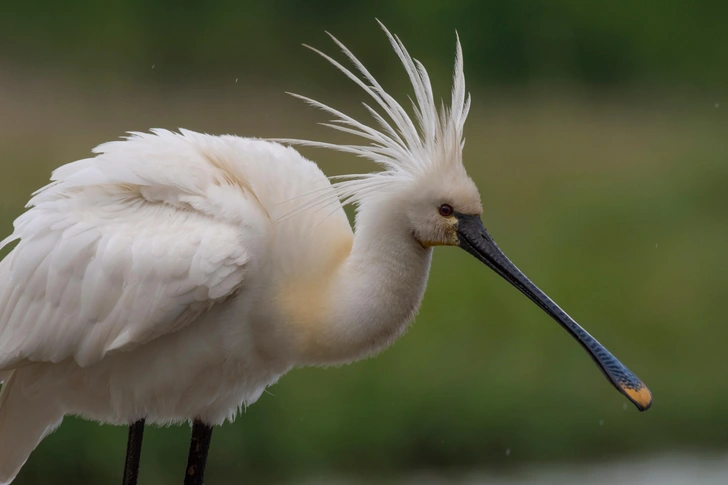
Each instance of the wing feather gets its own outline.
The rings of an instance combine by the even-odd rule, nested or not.
[[[188,138],[167,132],[158,132],[154,135],[134,135],[130,140],[103,145],[97,157],[68,164],[55,171],[50,185],[37,192],[29,204],[31,208],[15,221],[15,232],[0,245],[19,239],[18,244],[0,264],[0,370],[9,369],[28,361],[58,362],[73,357],[82,367],[97,362],[109,352],[128,350],[186,326],[207,309],[235,295],[250,271],[255,237],[260,238],[267,229],[252,225],[251,220],[260,221],[254,198],[245,193],[245,185],[237,183],[234,190],[220,190],[222,184],[234,178],[210,161]],[[175,177],[169,173],[176,152],[179,162],[190,170]],[[216,218],[214,207],[226,207],[225,217]]]

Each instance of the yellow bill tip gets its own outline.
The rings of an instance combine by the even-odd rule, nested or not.
[[[641,411],[645,411],[650,408],[653,402],[652,394],[647,387],[640,383],[638,387],[628,387],[624,385],[620,386],[622,391],[636,406]]]

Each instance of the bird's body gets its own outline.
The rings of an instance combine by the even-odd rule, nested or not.
[[[62,166],[53,173],[52,183],[34,194],[27,211],[15,221],[15,232],[0,245],[20,240],[0,265],[0,452],[0,484],[10,482],[43,436],[55,428],[66,414],[142,429],[144,422],[164,424],[191,420],[209,427],[234,418],[241,406],[254,403],[265,389],[293,367],[347,363],[374,354],[402,335],[418,310],[426,285],[434,245],[460,246],[508,280],[568,330],[592,356],[612,383],[641,409],[649,407],[652,398],[641,382],[523,275],[498,248],[482,224],[479,192],[462,165],[463,127],[469,108],[459,43],[450,108],[437,110],[425,68],[410,57],[399,40],[386,32],[414,87],[416,123],[342,44],[338,44],[363,76],[363,81],[331,58],[324,56],[364,89],[391,121],[367,106],[380,127],[378,131],[318,102],[306,100],[336,116],[330,126],[370,141],[368,146],[289,141],[354,153],[382,165],[384,170],[331,182],[316,165],[288,146],[256,139],[159,130],[98,146],[93,157]],[[210,434],[193,432],[193,452],[204,441],[202,469]],[[357,205],[355,230],[349,223],[342,205],[347,201]],[[140,437],[130,436],[131,462],[138,464]]]
[[[185,131],[180,134],[160,130],[100,146],[97,157],[66,165],[55,172],[54,182],[30,201],[36,206],[15,222],[20,243],[0,264],[0,369],[12,376],[2,394],[9,401],[0,407],[0,457],[22,451],[18,439],[27,439],[28,451],[68,413],[108,423],[126,425],[140,418],[161,424],[199,418],[213,425],[233,418],[240,407],[255,402],[265,388],[294,366],[337,364],[354,360],[382,349],[404,331],[422,299],[432,253],[404,232],[400,241],[379,238],[396,213],[383,217],[375,208],[362,210],[356,239],[330,183],[317,166],[294,150],[272,142],[228,136],[216,137]],[[292,209],[328,192],[335,210],[303,210],[280,221]]]

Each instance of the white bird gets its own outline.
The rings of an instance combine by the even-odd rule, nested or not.
[[[438,110],[425,68],[408,54],[403,44],[383,27],[414,88],[414,121],[344,45],[332,37],[362,77],[319,52],[374,99],[376,108],[366,106],[379,128],[373,128],[323,104],[302,98],[336,117],[328,126],[363,138],[366,144],[354,145],[282,140],[355,154],[377,163],[383,170],[330,181],[315,164],[284,144],[257,139],[155,130],[97,146],[95,156],[64,165],[53,172],[52,182],[32,195],[28,211],[16,219],[13,233],[0,246],[20,241],[0,265],[0,378],[4,383],[0,397],[0,483],[10,483],[39,442],[70,414],[113,425],[131,425],[127,484],[135,482],[144,423],[164,424],[195,421],[186,483],[201,483],[212,426],[234,419],[240,408],[254,403],[264,390],[295,366],[345,364],[380,352],[404,333],[420,307],[435,245],[459,246],[496,271],[560,323],[587,350],[609,380],[642,411],[651,405],[651,394],[637,378],[533,284],[500,251],[482,225],[480,194],[462,164],[463,128],[471,101],[465,89],[461,48],[458,40],[451,105]],[[355,230],[350,227],[343,203],[356,204]]]

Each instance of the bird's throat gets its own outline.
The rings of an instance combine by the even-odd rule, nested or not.
[[[359,219],[353,247],[348,257],[329,274],[324,281],[312,282],[299,289],[291,308],[296,314],[300,353],[303,365],[332,365],[354,361],[380,352],[403,334],[419,309],[426,286],[432,255],[432,248],[424,248],[408,232],[401,230],[402,225],[384,218],[366,218],[364,213]]]

